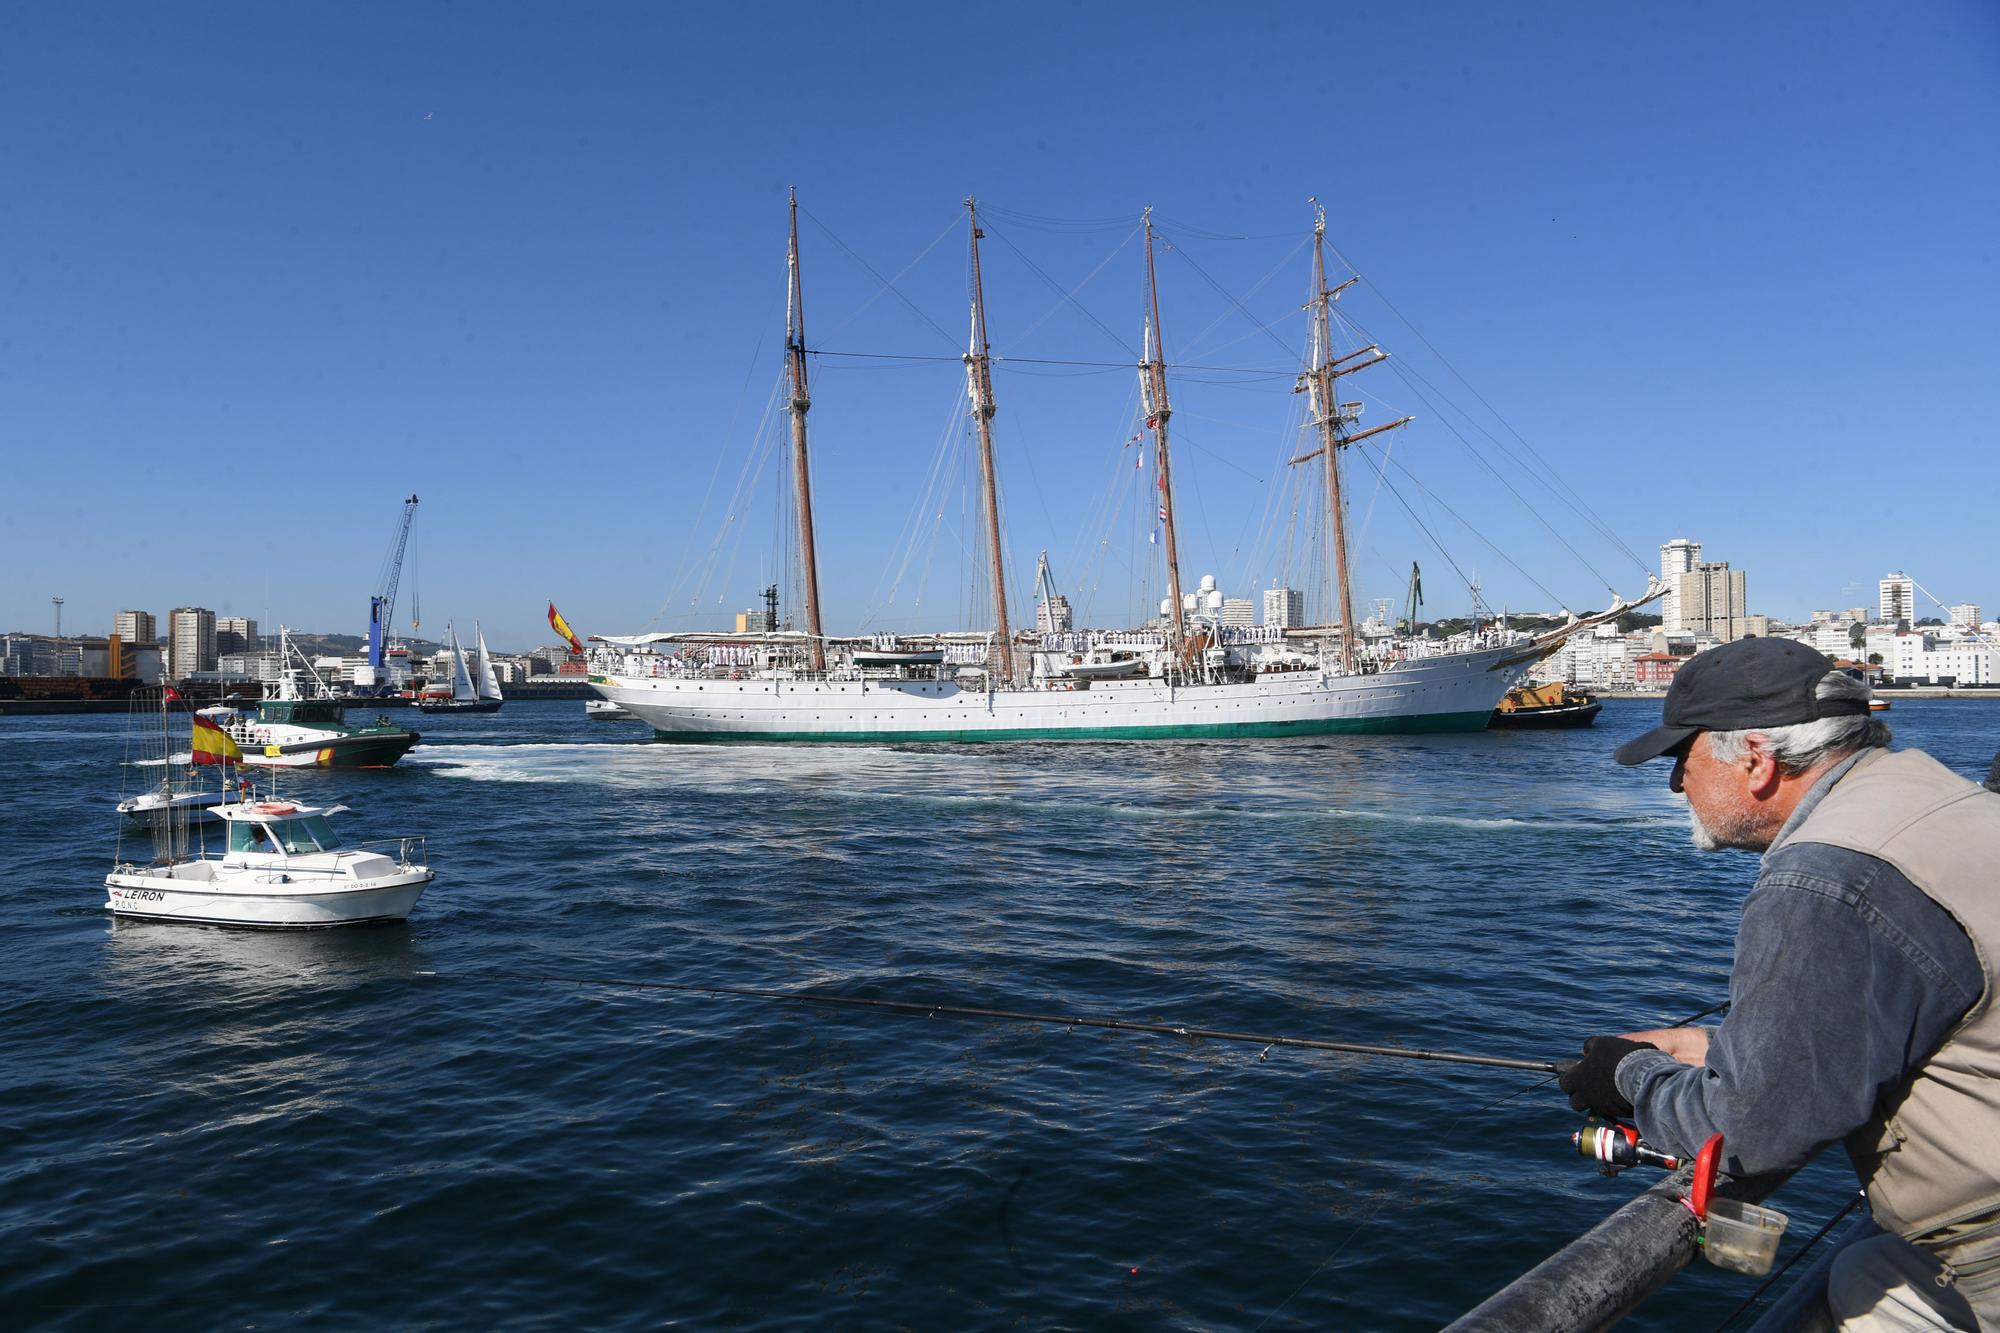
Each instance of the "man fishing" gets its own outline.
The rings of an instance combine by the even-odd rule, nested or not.
[[[1791,1171],[1836,1139],[1844,1142],[1880,1226],[1888,1233],[1845,1249],[1829,1283],[1829,1302],[1842,1330],[2000,1329],[2000,1006],[2000,798],[1916,750],[1889,752],[1889,728],[1869,715],[1869,689],[1808,647],[1788,640],[1752,637],[1697,656],[1680,669],[1665,700],[1662,725],[1617,749],[1623,765],[1672,757],[1671,787],[1687,799],[1695,846],[1763,852],[1760,874],[1742,905],[1726,1019],[1716,1028],[1662,1029],[1591,1038],[1561,1084],[1575,1107],[1633,1123],[1656,1148],[1690,1155],[1715,1131],[1725,1134],[1726,1171],[1739,1177]]]

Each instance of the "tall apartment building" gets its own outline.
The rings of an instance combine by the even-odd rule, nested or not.
[[[1694,571],[1700,561],[1702,544],[1685,538],[1676,538],[1660,546],[1660,574],[1666,588],[1662,609],[1662,628],[1670,631],[1682,628],[1682,614],[1679,582],[1681,577]]]
[[[1731,569],[1727,562],[1697,562],[1692,571],[1678,575],[1668,595],[1677,602],[1678,624],[1663,624],[1663,630],[1679,630],[1711,635],[1725,642],[1742,638],[1748,630],[1745,572]]]
[[[1886,624],[1894,624],[1900,621],[1913,623],[1916,619],[1914,601],[1915,584],[1912,579],[1900,572],[1896,572],[1884,577],[1879,584],[1879,620]]]
[[[194,607],[179,607],[168,613],[168,632],[170,637],[171,673],[177,679],[184,679],[196,672],[215,670],[217,665],[216,636],[216,616],[212,610]]]
[[[1952,606],[1949,610],[1950,622],[1965,629],[1977,630],[1982,623],[1982,608],[1977,604],[1964,603]]]
[[[1263,590],[1263,624],[1268,627],[1291,628],[1303,626],[1305,622],[1303,595],[1302,591],[1286,587],[1274,587]]]
[[[1070,632],[1073,628],[1073,611],[1067,598],[1060,594],[1053,594],[1037,602],[1036,619],[1038,632],[1045,634]]]
[[[115,613],[112,633],[118,636],[124,645],[155,645],[158,640],[157,620],[152,613],[138,610],[126,610]]]
[[[253,652],[257,646],[257,622],[253,619],[241,617],[219,617],[216,622],[216,651],[218,658],[224,654]]]
[[[1226,627],[1238,627],[1249,628],[1255,626],[1255,603],[1249,598],[1225,598],[1222,606],[1221,624]]]

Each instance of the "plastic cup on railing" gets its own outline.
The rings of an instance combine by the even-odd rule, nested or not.
[[[1763,1275],[1771,1268],[1779,1242],[1788,1225],[1788,1216],[1779,1211],[1732,1199],[1713,1198],[1708,1202],[1702,1250],[1709,1262],[1725,1269],[1750,1275]]]

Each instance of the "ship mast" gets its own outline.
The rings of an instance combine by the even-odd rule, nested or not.
[[[816,555],[811,500],[806,418],[810,407],[807,374],[798,242],[796,189],[790,195],[790,224],[788,258],[788,315],[787,352],[794,479],[810,669],[816,673],[826,670],[817,582]]]
[[[977,223],[976,201],[969,196],[965,201],[970,222],[971,250],[971,342],[965,359],[971,408],[977,427],[984,507],[989,544],[990,573],[998,643],[998,667],[1002,678],[1011,685],[1013,678],[1012,635],[1008,615],[998,505],[998,490],[992,450],[991,420],[996,410],[990,378],[990,351],[987,336],[978,243],[983,234]]]
[[[1168,426],[1171,411],[1164,368],[1164,356],[1154,260],[1154,234],[1150,207],[1145,210],[1146,270],[1150,315],[1145,334],[1144,358],[1140,364],[1142,400],[1148,425],[1154,432],[1157,450],[1157,484],[1161,495],[1159,512],[1163,528],[1170,608],[1171,650],[1177,661],[1186,638],[1171,483]]]
[[[1340,403],[1335,394],[1335,379],[1386,361],[1388,355],[1375,344],[1336,358],[1332,352],[1330,304],[1359,278],[1351,278],[1331,290],[1326,285],[1324,254],[1325,209],[1316,203],[1313,276],[1314,298],[1310,305],[1314,312],[1311,367],[1295,389],[1308,391],[1311,412],[1321,433],[1321,446],[1289,461],[1294,465],[1323,456],[1332,564],[1340,616],[1342,670],[1345,675],[1355,672],[1355,641],[1344,502],[1339,451],[1362,440],[1408,424],[1413,415],[1356,433],[1349,429],[1359,418],[1361,403]]]

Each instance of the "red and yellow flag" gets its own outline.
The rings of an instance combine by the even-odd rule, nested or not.
[[[218,765],[242,762],[242,754],[236,742],[212,720],[198,713],[193,716],[192,759],[196,765]]]
[[[573,653],[580,655],[586,653],[583,645],[557,610],[552,600],[548,608],[548,620],[553,630],[568,642]]]

